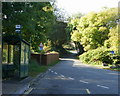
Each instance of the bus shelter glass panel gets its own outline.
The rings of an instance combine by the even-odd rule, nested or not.
[[[8,44],[6,43],[3,44],[2,57],[2,62],[3,64],[7,64],[8,62]]]
[[[20,72],[20,76],[21,78],[24,77],[28,76],[28,70],[29,56],[29,47],[26,43],[22,42],[21,43],[21,59]]]
[[[13,49],[14,54],[13,61],[14,61],[15,71],[15,77],[18,77],[19,79],[20,71],[20,45],[14,45],[14,51]]]
[[[25,67],[24,69],[25,65],[24,63],[25,61],[25,53],[24,55],[25,51],[25,45],[22,41],[21,44],[21,59],[20,72],[20,76],[21,78],[24,77],[24,73]]]
[[[3,76],[1,77],[5,78],[9,77],[14,76],[14,71],[13,58],[13,45],[11,45],[7,43],[4,42],[3,44],[2,55],[2,69],[3,75],[2,73]]]
[[[29,75],[28,74],[28,69],[29,57],[29,46],[27,44],[25,48],[26,49],[25,52],[25,76]]]

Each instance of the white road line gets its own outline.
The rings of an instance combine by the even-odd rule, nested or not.
[[[53,72],[52,70],[51,72]]]
[[[99,85],[96,86],[104,88],[108,89],[110,88],[105,86]]]
[[[57,74],[57,72],[54,73]]]
[[[50,71],[51,71],[51,69],[47,69]]]
[[[29,94],[33,89],[34,88],[30,88],[23,94]]]
[[[66,77],[63,75],[61,75],[61,77]]]
[[[69,79],[74,80],[76,79],[69,77]]]
[[[80,82],[88,84],[88,82],[81,80],[80,81]]]
[[[90,89],[86,89],[87,93],[90,94],[92,93],[88,90]]]

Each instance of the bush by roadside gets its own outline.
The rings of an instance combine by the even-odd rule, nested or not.
[[[100,48],[99,48],[92,50],[86,52],[79,56],[79,59],[84,63],[95,65],[103,65],[101,64],[105,63],[109,65],[119,66],[120,64],[120,56],[116,53],[117,54],[112,54],[111,52],[112,50],[111,49],[107,49],[107,48],[102,47]]]

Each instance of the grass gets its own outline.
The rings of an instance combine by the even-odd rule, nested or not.
[[[34,77],[41,73],[42,73],[48,70],[49,67],[53,66],[59,62],[60,61],[56,61],[50,64],[45,66],[46,65],[39,65],[36,61],[32,59],[30,62],[29,67],[29,76]]]

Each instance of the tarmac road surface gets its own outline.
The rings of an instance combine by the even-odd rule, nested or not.
[[[31,86],[29,91],[28,94],[114,94],[118,94],[118,72],[116,71],[112,71],[98,68],[87,65],[82,63],[78,60],[73,58],[61,58],[59,63],[52,67],[48,70],[43,78],[38,78],[36,82]],[[107,95],[109,96],[111,95]]]

